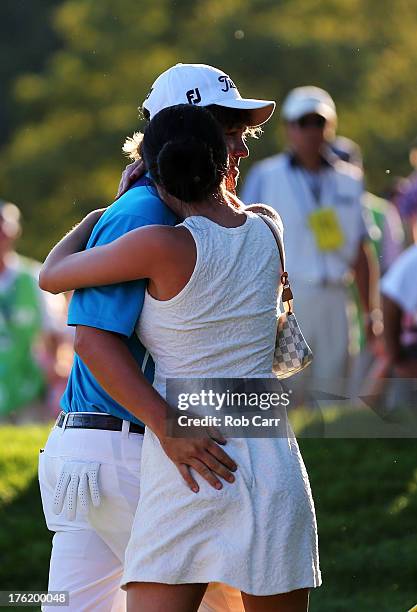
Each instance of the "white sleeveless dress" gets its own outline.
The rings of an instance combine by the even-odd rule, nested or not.
[[[288,423],[288,437],[268,439],[258,438],[230,438],[224,450],[238,463],[235,483],[225,483],[219,492],[197,474],[200,491],[196,494],[189,490],[175,466],[165,454],[156,436],[147,428],[142,449],[140,498],[126,555],[122,584],[141,581],[172,584],[221,582],[253,595],[270,595],[321,584],[315,511],[307,473],[291,428]],[[197,249],[196,265],[189,282],[177,296],[167,301],[157,301],[147,293],[137,330],[139,337],[154,358],[156,371],[154,387],[165,396],[165,378],[271,377],[276,324],[277,282],[279,267],[278,251],[271,231],[259,217],[248,211],[245,224],[236,228],[225,228],[204,217],[191,216],[182,224],[192,233]]]

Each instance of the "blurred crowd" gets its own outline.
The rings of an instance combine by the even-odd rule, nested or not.
[[[57,415],[59,408],[59,401],[65,386],[72,362],[73,333],[66,325],[67,295],[51,295],[39,289],[38,284],[39,263],[16,254],[15,245],[21,233],[21,216],[17,205],[2,201],[0,205],[0,424],[20,424],[49,421]]]
[[[376,401],[384,401],[394,380],[402,379],[394,394],[397,404],[409,401],[409,392],[415,389],[409,381],[417,376],[417,140],[411,143],[409,155],[412,171],[408,178],[394,178],[390,192],[376,195],[366,190],[366,172],[360,146],[337,132],[338,117],[335,104],[328,92],[316,87],[308,86],[293,89],[283,102],[281,116],[287,143],[285,150],[252,166],[243,187],[242,198],[245,203],[264,202],[274,207],[283,218],[288,271],[292,280],[296,316],[315,357],[311,368],[300,377],[309,382],[311,391],[330,388],[356,401],[357,397],[373,396]]]
[[[296,316],[315,357],[308,374],[309,384],[318,387],[326,386],[326,381],[338,381],[338,390],[355,396],[386,393],[386,380],[417,379],[417,138],[410,146],[409,157],[412,170],[407,178],[394,178],[389,192],[377,195],[366,190],[366,169],[359,144],[337,133],[337,109],[329,93],[314,86],[298,87],[290,92],[282,105],[281,116],[287,142],[285,150],[251,166],[239,196],[247,204],[261,202],[274,207],[283,218],[288,269],[294,291]],[[71,328],[66,325],[68,295],[49,295],[38,288],[39,263],[18,255],[14,248],[21,233],[20,211],[16,205],[0,201],[0,423],[20,423],[46,421],[55,417],[59,410],[59,401],[71,367],[73,336]]]

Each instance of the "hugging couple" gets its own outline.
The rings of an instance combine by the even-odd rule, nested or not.
[[[47,527],[54,532],[48,589],[70,591],[69,611],[196,612],[306,612],[310,589],[321,585],[315,512],[306,470],[290,425],[287,438],[226,438],[217,430],[204,436],[180,438],[167,436],[167,423],[174,412],[165,399],[167,378],[271,378],[281,286],[278,280],[282,271],[276,241],[270,227],[234,195],[240,159],[249,156],[245,140],[270,118],[276,105],[271,101],[242,98],[228,74],[203,64],[177,64],[158,77],[142,107],[147,123],[143,136],[137,134],[126,144],[136,161],[123,176],[120,197],[108,208],[91,213],[52,249],[39,275],[41,288],[54,293],[76,289],[70,305],[68,324],[76,326],[75,358],[59,417],[39,458],[39,480]],[[281,235],[280,216],[266,208]]]

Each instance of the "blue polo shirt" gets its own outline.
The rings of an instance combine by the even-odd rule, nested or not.
[[[68,324],[88,326],[120,334],[146,377],[152,384],[154,375],[154,364],[149,354],[134,334],[135,326],[142,309],[147,279],[78,290],[74,293],[69,307]],[[107,244],[134,229],[154,224],[175,225],[176,221],[175,215],[162,201],[148,177],[143,177],[134,184],[131,189],[110,206],[100,219],[94,228],[86,248]],[[101,412],[110,414],[136,423],[141,423],[105,392],[78,355],[75,355],[73,364],[65,392],[61,400],[61,407],[66,412]]]

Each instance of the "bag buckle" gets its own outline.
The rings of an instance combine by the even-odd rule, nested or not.
[[[293,295],[288,279],[288,273],[284,271],[281,277],[281,284],[283,285],[282,300],[285,309],[288,314],[292,314],[292,305]]]

